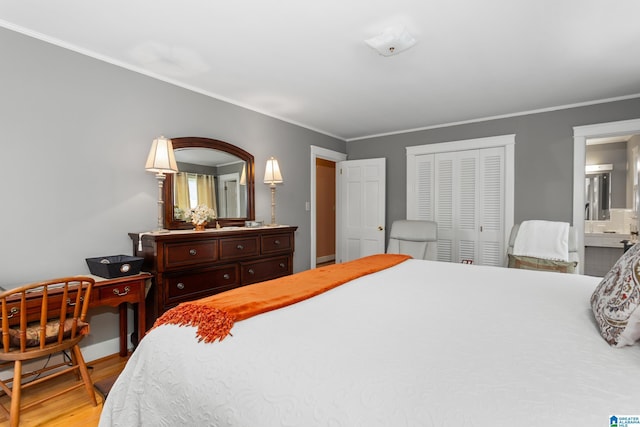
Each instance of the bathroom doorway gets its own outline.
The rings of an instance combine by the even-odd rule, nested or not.
[[[586,273],[587,264],[594,266],[594,259],[607,259],[600,255],[588,257],[593,261],[586,260],[585,247],[608,247],[618,252],[622,252],[624,245],[620,242],[630,231],[630,225],[638,223],[637,213],[638,197],[638,174],[633,172],[633,167],[637,171],[637,165],[627,159],[624,166],[619,167],[627,178],[623,197],[614,203],[613,195],[619,191],[615,186],[613,173],[611,177],[611,194],[610,217],[614,220],[601,220],[589,219],[586,223],[586,193],[587,161],[587,145],[601,145],[606,142],[613,144],[625,138],[629,151],[633,151],[633,145],[627,142],[640,138],[640,119],[633,119],[624,121],[605,123],[574,127],[574,181],[573,204],[573,225],[576,230],[580,260],[579,269],[582,274]],[[602,159],[592,162],[598,165],[608,165],[615,166],[616,161],[606,162]],[[633,213],[632,219],[628,218],[629,205]],[[600,270],[593,275],[598,275],[607,267],[601,266]],[[604,233],[611,231],[618,231],[622,233]],[[629,159],[638,156],[629,155]],[[617,253],[611,257],[617,259]],[[630,185],[632,191],[627,191]],[[632,172],[627,174],[628,169]]]

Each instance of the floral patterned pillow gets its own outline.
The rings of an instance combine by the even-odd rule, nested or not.
[[[634,344],[640,337],[640,244],[636,244],[620,258],[595,289],[591,297],[591,306],[603,338],[612,346],[621,347]]]

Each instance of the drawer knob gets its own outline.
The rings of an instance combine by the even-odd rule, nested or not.
[[[275,245],[280,245],[280,241],[276,239],[274,242]]]
[[[279,265],[281,268],[285,268],[285,264],[284,263],[280,263]]]
[[[179,283],[178,282],[176,286],[179,290],[183,290],[185,287],[184,283],[180,282]]]
[[[226,280],[230,279],[230,275],[227,273],[226,272],[223,276],[224,279]]]
[[[238,244],[237,247],[238,250],[243,250],[244,248],[244,246],[240,244]]]
[[[195,249],[190,249],[189,252],[189,254],[193,256],[197,255],[197,250]]]
[[[130,291],[130,287],[125,285],[124,292],[120,292],[120,289],[118,288],[113,289],[113,293],[118,296],[123,296],[127,295]]]
[[[248,271],[248,273],[252,275],[256,273],[255,272],[254,270],[250,268]]]

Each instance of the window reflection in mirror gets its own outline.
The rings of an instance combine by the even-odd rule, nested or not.
[[[221,151],[199,148],[184,148],[174,150],[179,172],[173,180],[173,197],[174,218],[178,220],[184,220],[187,213],[198,205],[204,205],[213,208],[218,218],[236,218],[244,216],[247,209],[246,162],[235,156]]]

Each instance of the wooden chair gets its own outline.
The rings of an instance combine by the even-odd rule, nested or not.
[[[0,362],[14,365],[14,374],[12,378],[0,382],[0,386],[11,399],[10,411],[0,404],[0,407],[10,416],[10,426],[18,426],[21,411],[84,385],[93,406],[97,405],[94,389],[86,365],[78,344],[88,332],[88,325],[85,321],[94,280],[88,277],[74,276],[26,285],[0,293],[2,340],[2,349],[0,353]],[[78,378],[78,370],[83,381],[72,386],[21,407],[21,390],[73,371]],[[49,356],[71,349],[71,363],[63,362],[27,373],[22,373],[23,363]],[[31,381],[22,384],[23,379],[34,377]],[[41,375],[50,371],[54,371],[46,375]]]

